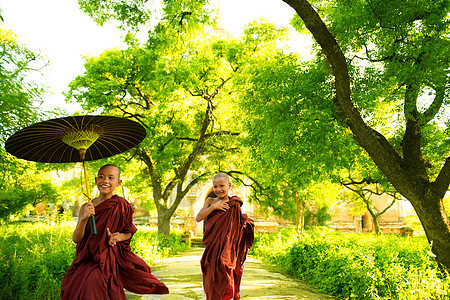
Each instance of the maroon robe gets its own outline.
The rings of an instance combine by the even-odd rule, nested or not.
[[[98,235],[91,235],[90,222],[87,223],[83,239],[76,245],[76,257],[63,279],[61,285],[61,300],[70,299],[126,299],[123,288],[135,293],[144,294],[169,294],[168,288],[153,275],[149,266],[140,258],[131,251],[130,244],[131,238],[125,241],[119,242],[114,246],[109,246],[106,228],[112,233],[118,232],[134,234],[137,230],[132,221],[133,207],[123,198],[115,195],[95,206],[95,218]]]
[[[211,213],[205,221],[205,230],[203,241],[205,248],[201,261],[201,265],[203,276],[203,285],[207,299],[216,300],[223,299],[225,295],[236,300],[240,298],[240,284],[247,252],[253,244],[254,238],[254,225],[253,220],[242,214],[241,210],[242,200],[236,196],[232,196],[228,202],[230,208],[226,211],[216,210]],[[233,295],[229,295],[231,290]]]

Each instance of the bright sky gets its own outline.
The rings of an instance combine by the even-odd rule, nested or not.
[[[83,72],[83,55],[97,55],[106,49],[122,46],[121,33],[112,26],[99,27],[78,9],[77,0],[0,0],[0,6],[4,20],[5,28],[9,29],[16,33],[19,39],[34,50],[38,50],[50,60],[50,66],[43,70],[45,84],[50,87],[52,94],[44,97],[44,108],[63,107],[71,115],[79,106],[65,104],[62,92],[66,90],[70,81],[76,76]],[[220,5],[220,27],[231,32],[234,36],[239,36],[246,24],[255,19],[263,18],[279,26],[287,26],[294,13],[290,7],[280,0],[216,0]],[[297,44],[299,49],[306,47],[304,40]]]

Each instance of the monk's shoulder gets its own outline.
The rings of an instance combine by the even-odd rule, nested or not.
[[[129,202],[124,198],[120,196],[116,195],[115,194],[112,198],[112,200],[116,201],[116,202],[122,206],[123,206],[127,207],[128,206],[132,208],[133,207],[131,203]]]
[[[205,203],[210,203],[215,199],[212,197],[208,197],[205,199]]]
[[[241,207],[243,204],[243,200],[239,197],[237,195],[233,195],[230,197],[230,201],[233,200],[239,203]]]
[[[220,201],[220,199],[216,197],[208,197],[205,201],[208,205],[209,206],[210,206],[215,203],[219,201]]]

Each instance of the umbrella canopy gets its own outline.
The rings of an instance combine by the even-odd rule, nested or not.
[[[60,163],[89,161],[104,158],[118,154],[127,150],[139,144],[146,137],[146,131],[144,127],[138,123],[127,119],[109,116],[75,116],[53,119],[34,124],[16,132],[5,142],[5,150],[19,158],[32,161],[48,163]]]

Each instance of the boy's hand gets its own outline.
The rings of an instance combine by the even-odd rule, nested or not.
[[[229,207],[228,203],[225,201],[221,201],[223,200],[219,201],[213,204],[214,208],[214,209],[219,210],[225,211],[230,208]]]
[[[82,220],[86,220],[91,216],[95,214],[95,209],[92,203],[90,202],[86,202],[81,208],[79,214],[79,218]]]
[[[120,242],[120,239],[118,235],[120,234],[119,232],[111,233],[108,227],[106,230],[107,231],[108,241],[108,245],[113,246],[115,246],[117,242]]]

